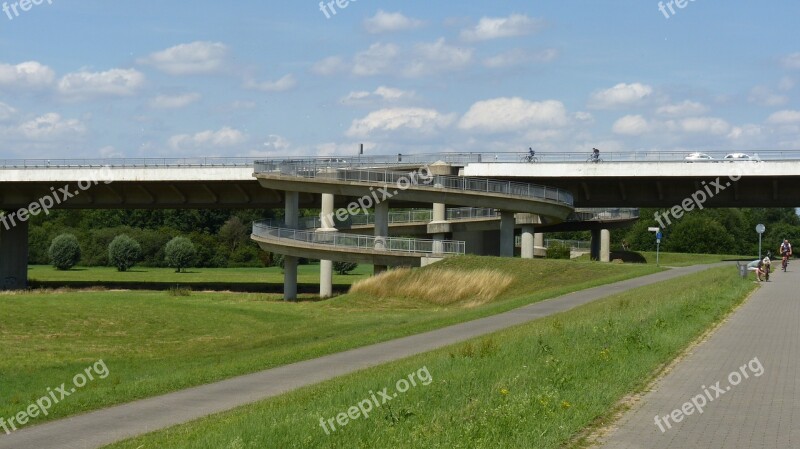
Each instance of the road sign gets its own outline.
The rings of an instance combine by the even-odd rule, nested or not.
[[[765,231],[765,225],[763,224],[758,224],[756,227],[756,232],[760,234],[763,234]]]
[[[663,234],[659,231],[658,233],[657,231],[656,237],[658,241],[659,239],[659,241],[663,238]]]
[[[650,232],[660,232],[660,228],[656,227],[649,227],[648,230]]]

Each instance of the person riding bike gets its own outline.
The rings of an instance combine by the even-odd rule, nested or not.
[[[532,148],[533,147],[529,147],[529,152],[525,159],[528,162],[534,162],[536,161],[535,152]]]
[[[590,162],[592,162],[596,163],[600,161],[600,150],[596,148],[593,148],[593,151],[590,157]]]
[[[792,247],[788,239],[784,239],[784,240],[779,249],[779,251],[782,256],[782,268],[785,272],[788,264],[788,260],[792,255]]]

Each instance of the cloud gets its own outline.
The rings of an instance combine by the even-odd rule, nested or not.
[[[347,63],[345,63],[344,59],[338,56],[332,56],[319,61],[312,66],[311,71],[317,75],[328,76],[338,73],[347,71],[349,67]]]
[[[728,122],[720,118],[710,117],[693,117],[675,121],[670,121],[666,122],[667,128],[671,131],[678,131],[690,134],[700,134],[723,135],[729,134],[732,128]]]
[[[226,126],[217,131],[209,130],[200,132],[193,135],[187,134],[183,134],[172,136],[169,140],[170,147],[175,150],[203,150],[211,148],[227,148],[242,144],[247,140],[247,136],[240,131]]]
[[[472,49],[455,47],[447,44],[444,38],[441,38],[433,43],[422,43],[416,45],[414,57],[411,63],[404,71],[406,76],[417,77],[439,72],[458,70],[470,64],[473,53]]]
[[[539,102],[533,102],[517,97],[513,98],[498,98],[475,103],[460,120],[459,127],[464,130],[492,133],[523,131],[533,127],[562,127],[567,125],[569,121],[565,105],[559,101],[551,100]]]
[[[288,74],[277,80],[273,81],[258,82],[251,80],[245,81],[245,88],[255,90],[266,92],[284,92],[292,89],[298,84],[293,74]]]
[[[503,38],[522,36],[534,33],[538,31],[543,27],[544,23],[541,19],[537,19],[531,18],[526,15],[517,14],[513,14],[508,17],[498,18],[483,17],[474,28],[463,30],[460,35],[463,40],[472,42],[477,41],[482,41]]]
[[[172,95],[159,95],[149,101],[150,107],[156,109],[178,109],[183,108],[199,100],[202,96],[198,93],[186,93],[188,94]]]
[[[701,115],[707,112],[708,108],[701,103],[688,100],[686,100],[680,103],[663,105],[656,110],[656,114],[665,117],[683,117]]]
[[[371,34],[376,34],[414,29],[422,26],[423,22],[419,20],[409,18],[399,12],[391,13],[379,10],[376,15],[364,20],[364,27],[367,32]]]
[[[90,72],[84,71],[67,74],[58,81],[58,90],[61,95],[72,98],[79,98],[99,96],[126,96],[133,95],[144,84],[145,76],[140,72],[134,69],[114,69],[103,72]]]
[[[374,43],[366,50],[357,54],[354,59],[353,74],[360,76],[373,76],[389,72],[393,69],[393,65],[400,52],[400,48],[396,45],[390,44]]]
[[[84,135],[86,131],[85,125],[77,119],[63,119],[59,113],[48,113],[26,122],[20,124],[16,129],[17,133],[26,139],[37,141],[53,141],[65,139],[70,139]]]
[[[786,68],[795,69],[800,69],[800,52],[796,52],[787,56],[783,58],[782,63]]]
[[[191,43],[178,45],[152,54],[138,61],[141,64],[150,65],[161,71],[171,75],[192,75],[214,73],[225,67],[228,54],[228,47],[222,43],[196,41]]]
[[[589,103],[589,108],[600,109],[611,109],[619,107],[636,105],[641,103],[654,92],[651,86],[639,83],[628,84],[624,83],[620,83],[611,88],[595,92],[591,97]]]
[[[377,103],[398,103],[415,99],[417,95],[412,91],[405,91],[400,89],[381,86],[372,92],[364,91],[357,91],[351,92],[341,100],[342,104],[350,106],[360,106],[371,105]]]
[[[367,137],[377,133],[412,132],[428,135],[450,126],[456,118],[452,115],[445,115],[433,109],[413,108],[389,108],[372,112],[362,119],[355,119],[346,134],[350,137]]]
[[[0,123],[10,121],[17,116],[17,110],[9,105],[2,102],[0,102]]]
[[[783,110],[771,114],[767,120],[767,123],[775,125],[793,125],[800,124],[800,111],[792,110]]]
[[[650,125],[645,118],[640,115],[628,115],[619,119],[613,124],[612,129],[614,133],[622,135],[637,136],[647,133],[650,129]]]
[[[11,87],[15,90],[42,89],[51,86],[55,79],[55,72],[50,68],[35,61],[28,61],[16,65],[0,64],[0,88],[7,87]]]
[[[790,100],[787,96],[776,94],[769,88],[765,86],[755,86],[750,92],[748,99],[749,102],[762,106],[771,107],[780,106],[785,104]]]
[[[520,49],[516,49],[505,52],[486,59],[483,62],[484,66],[491,68],[502,68],[516,66],[531,63],[547,63],[556,59],[559,54],[557,50],[553,49],[548,49],[536,52],[532,52]]]

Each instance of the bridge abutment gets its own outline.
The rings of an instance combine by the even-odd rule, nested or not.
[[[28,250],[28,234],[29,226],[27,221],[17,221],[15,226],[9,226],[7,230],[5,225],[0,224],[0,290],[21,290],[27,288]]]

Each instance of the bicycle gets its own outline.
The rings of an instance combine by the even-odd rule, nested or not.
[[[782,259],[782,269],[785,273],[787,271],[788,261],[789,256],[788,252],[784,252]]]
[[[598,156],[600,155],[595,155],[593,154],[588,157],[586,161],[586,162],[591,163],[602,163],[603,161],[603,159]]]
[[[534,163],[538,162],[538,158],[533,155],[529,154],[525,154],[520,157],[520,162],[525,163]]]

